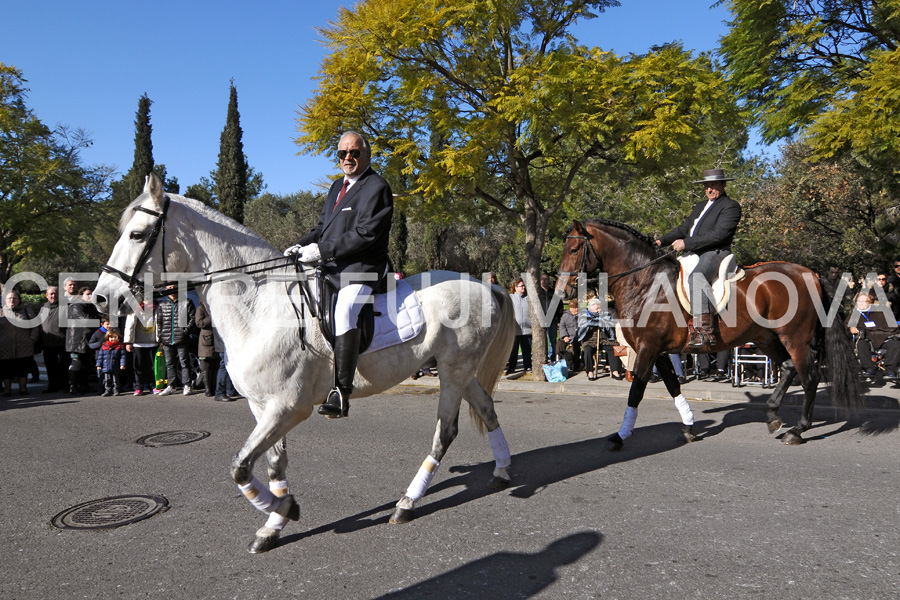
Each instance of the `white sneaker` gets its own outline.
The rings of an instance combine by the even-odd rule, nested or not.
[[[159,392],[160,397],[161,396],[170,395],[176,393],[177,391],[174,387],[170,386],[167,386],[166,388]]]
[[[183,395],[186,396],[190,395],[192,392],[191,387],[189,386],[185,386],[183,390]]]

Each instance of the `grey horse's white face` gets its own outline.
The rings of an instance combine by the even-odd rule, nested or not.
[[[152,274],[164,271],[162,252],[164,243],[161,223],[164,197],[162,193],[161,183],[154,174],[147,178],[143,194],[126,209],[120,228],[122,233],[98,282],[94,295],[94,302],[100,311],[127,314],[133,311],[142,298],[136,296],[139,281],[149,295],[155,282]]]

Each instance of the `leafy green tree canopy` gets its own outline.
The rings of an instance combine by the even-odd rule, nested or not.
[[[807,132],[816,157],[826,157],[846,148],[877,157],[887,153],[895,159],[900,155],[900,3],[894,0],[776,0],[726,0],[733,15],[730,32],[722,39],[721,51],[737,92],[744,98],[760,126],[765,141],[769,142]]]
[[[11,276],[14,266],[27,257],[37,258],[68,253],[77,242],[80,232],[89,228],[96,205],[96,201],[106,194],[111,169],[107,167],[85,168],[80,161],[80,151],[92,143],[85,132],[62,127],[52,130],[42,123],[25,104],[27,90],[22,72],[15,67],[0,63],[0,283],[4,283]]]

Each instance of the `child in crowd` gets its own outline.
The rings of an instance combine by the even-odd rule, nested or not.
[[[102,379],[104,390],[101,396],[117,396],[119,392],[119,373],[126,368],[125,349],[124,345],[121,341],[119,331],[114,328],[109,328],[104,336],[106,340],[97,352],[97,367],[98,375]]]

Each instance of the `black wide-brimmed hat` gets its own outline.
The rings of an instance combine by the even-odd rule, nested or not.
[[[703,179],[692,182],[695,183],[724,182],[733,180],[736,178],[730,177],[726,177],[723,169],[711,169],[703,171]]]

